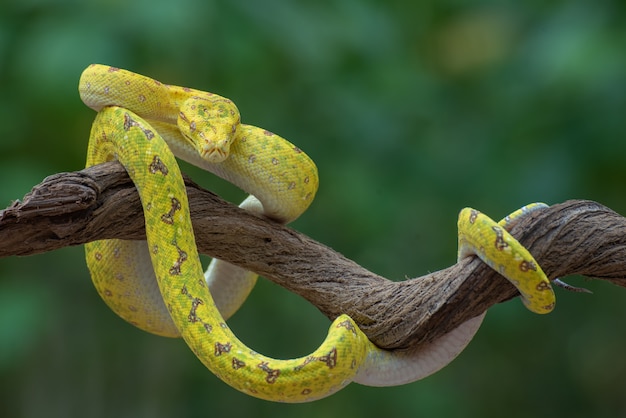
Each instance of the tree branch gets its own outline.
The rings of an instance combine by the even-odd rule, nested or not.
[[[404,282],[393,282],[372,273],[327,247],[295,231],[240,209],[186,179],[194,230],[200,252],[252,270],[307,299],[331,319],[345,312],[354,319],[373,342],[386,349],[407,349],[433,340],[494,305],[518,295],[514,287],[476,258],[469,258],[446,269]],[[56,174],[47,178],[27,195],[0,213],[0,257],[34,254],[105,238],[144,239],[142,208],[134,186],[121,165],[111,162],[77,172]],[[626,219],[598,203],[587,201],[569,201],[533,213],[520,221],[511,231],[532,253],[550,278],[579,274],[606,280],[626,287]]]

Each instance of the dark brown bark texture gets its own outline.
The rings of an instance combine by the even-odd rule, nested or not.
[[[512,285],[475,257],[467,258],[448,268],[420,277],[399,282],[392,282],[365,269],[324,245],[294,230],[237,208],[186,179],[194,230],[200,252],[252,270],[306,299],[331,319],[343,313],[349,314],[375,344],[388,349],[410,349],[433,340],[494,305],[517,296],[517,291]],[[121,165],[113,161],[76,172],[56,174],[45,179],[21,200],[0,212],[0,257],[31,255],[101,239],[113,238],[138,240],[144,238],[142,207],[134,186]],[[626,218],[595,202],[575,200],[538,210],[520,220],[510,231],[534,256],[551,279],[577,274],[608,281],[626,287]]]

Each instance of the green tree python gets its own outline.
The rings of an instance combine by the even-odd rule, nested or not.
[[[84,71],[79,81],[79,93],[84,103],[98,112],[92,127],[88,148],[87,167],[115,159],[124,166],[139,192],[145,216],[146,241],[101,240],[86,245],[86,259],[94,285],[102,298],[111,309],[131,324],[157,335],[183,338],[197,357],[220,379],[244,393],[267,400],[285,402],[306,402],[327,396],[354,382],[374,386],[399,385],[417,380],[438,370],[454,359],[469,342],[480,325],[484,314],[466,322],[453,331],[413,352],[394,352],[381,349],[372,344],[350,317],[342,314],[331,323],[327,337],[314,352],[301,358],[282,360],[267,357],[250,349],[236,337],[226,324],[226,319],[237,310],[255,284],[256,274],[215,259],[204,274],[194,239],[185,187],[175,156],[214,173],[251,194],[240,206],[281,223],[291,222],[308,208],[318,188],[317,169],[312,160],[299,148],[277,135],[263,129],[241,123],[239,112],[230,100],[212,93],[164,84],[150,78],[117,68],[93,64]],[[498,223],[475,210],[466,208],[459,215],[459,258],[476,255],[513,283],[520,292],[525,306],[535,313],[548,313],[554,308],[555,298],[549,281],[530,253],[506,231],[521,215],[541,205],[534,204],[521,209]]]

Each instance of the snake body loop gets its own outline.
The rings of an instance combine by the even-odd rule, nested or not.
[[[291,360],[275,360],[252,351],[237,339],[226,324],[216,307],[205,283],[195,243],[184,185],[176,161],[156,132],[140,118],[125,109],[117,107],[105,107],[97,116],[92,130],[89,153],[91,162],[101,162],[114,158],[122,163],[136,185],[143,204],[149,253],[163,299],[168,311],[183,337],[192,350],[213,373],[237,389],[258,397],[279,401],[299,401],[316,399],[334,392],[347,384],[365,356],[367,339],[350,318],[344,315],[337,318],[330,327],[329,335],[320,348],[307,357]],[[91,276],[100,277],[99,268],[107,258],[97,242],[88,247]],[[137,160],[138,154],[146,157]]]
[[[256,274],[213,260],[205,280],[196,247],[185,188],[175,156],[213,172],[252,194],[241,206],[281,222],[288,222],[299,216],[311,203],[318,186],[316,166],[301,150],[280,137],[262,129],[240,123],[239,112],[230,100],[210,93],[163,84],[144,76],[102,65],[92,65],[83,72],[79,85],[82,100],[98,112],[92,128],[88,150],[87,166],[115,159],[125,167],[139,192],[144,210],[147,242],[107,240],[86,244],[86,256],[93,282],[104,300],[118,315],[144,330],[163,336],[182,336],[194,353],[215,375],[240,391],[263,399],[285,402],[304,402],[328,396],[353,381],[374,386],[387,386],[411,382],[434,372],[449,363],[469,342],[480,325],[483,316],[472,319],[443,337],[412,352],[396,352],[383,350],[372,344],[349,316],[341,315],[332,322],[327,337],[317,350],[305,357],[288,360],[276,360],[255,352],[239,341],[224,320],[237,309],[255,283]],[[477,211],[465,209],[459,217],[459,258],[475,254],[513,282],[521,292],[526,306],[536,312],[548,312],[554,304],[554,297],[547,279],[530,254],[506,231],[507,225],[526,212],[521,211],[499,225]]]
[[[79,92],[83,102],[98,112],[107,106],[121,106],[141,116],[157,131],[177,157],[223,178],[251,194],[241,205],[245,209],[261,214],[282,223],[292,222],[311,204],[318,187],[317,169],[311,159],[297,147],[277,135],[263,129],[240,123],[239,111],[230,100],[215,94],[184,87],[166,85],[148,77],[117,68],[101,65],[91,65],[82,74],[79,83]],[[109,244],[118,255],[129,259],[124,263],[116,262],[114,257],[107,265],[107,270],[94,283],[101,296],[118,315],[146,331],[165,336],[179,336],[179,332],[172,322],[162,301],[150,264],[147,249],[142,241]],[[225,319],[236,312],[256,283],[258,275],[214,258],[204,276]],[[136,278],[115,284],[112,278],[121,276]],[[225,151],[230,155],[224,159]]]

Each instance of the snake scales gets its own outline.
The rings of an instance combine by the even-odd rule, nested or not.
[[[370,342],[350,317],[342,314],[331,323],[326,340],[312,354],[297,359],[279,360],[263,356],[244,345],[230,330],[225,321],[243,302],[254,285],[256,274],[214,259],[205,275],[199,260],[190,219],[185,189],[175,156],[214,173],[251,194],[240,206],[284,224],[295,219],[309,206],[318,188],[317,169],[309,157],[297,147],[280,137],[265,130],[241,123],[238,110],[230,100],[214,94],[188,88],[167,85],[147,77],[117,68],[94,64],[83,72],[79,84],[81,100],[98,112],[93,124],[88,149],[87,166],[115,159],[124,166],[138,189],[144,210],[147,242],[106,240],[86,244],[86,257],[94,285],[107,305],[121,317],[143,330],[162,336],[182,337],[200,360],[218,377],[238,390],[263,399],[285,402],[304,402],[328,396],[353,381],[374,386],[396,385],[416,380],[444,367],[467,345],[480,325],[483,316],[472,319],[438,340],[414,352],[383,351]],[[459,216],[459,258],[476,254],[518,287],[527,308],[538,313],[547,313],[554,307],[554,296],[548,280],[530,254],[505,229],[520,216],[538,206],[532,205],[521,209],[499,223],[472,209],[464,209]]]

